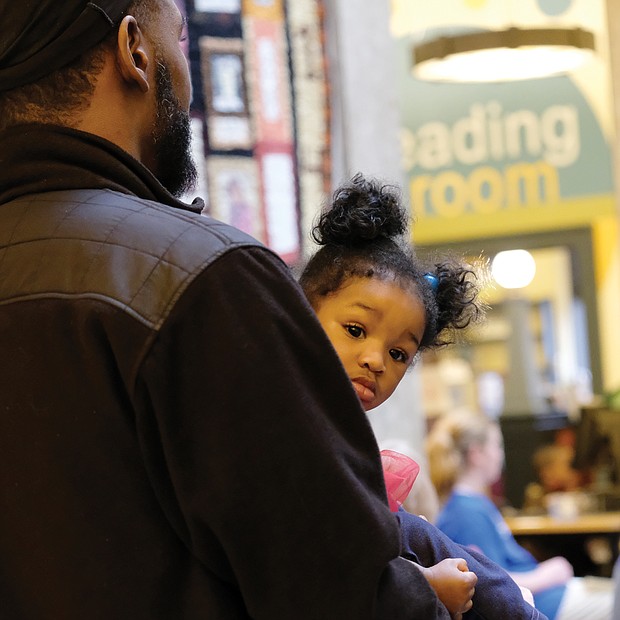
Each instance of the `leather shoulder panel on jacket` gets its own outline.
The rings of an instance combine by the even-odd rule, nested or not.
[[[71,190],[26,196],[0,206],[0,304],[32,299],[68,296],[100,299],[117,306],[152,328],[159,327],[179,297],[196,276],[227,251],[244,246],[263,247],[259,242],[244,233],[211,218],[108,190]]]

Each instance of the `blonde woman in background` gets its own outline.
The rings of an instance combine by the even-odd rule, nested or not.
[[[500,478],[504,462],[503,440],[499,425],[485,416],[471,413],[459,413],[444,416],[435,423],[426,441],[431,478],[437,490],[442,506],[436,522],[437,527],[457,543],[477,549],[508,571],[517,584],[528,589],[533,593],[536,607],[552,620],[584,619],[607,620],[611,617],[612,598],[610,581],[602,579],[603,585],[597,582],[596,592],[589,592],[585,580],[574,577],[573,568],[565,558],[558,556],[540,563],[515,540],[501,514],[489,496],[490,486]]]

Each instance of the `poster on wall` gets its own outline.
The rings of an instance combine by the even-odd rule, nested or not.
[[[312,229],[317,211],[331,190],[331,173],[330,122],[327,86],[326,63],[323,46],[323,15],[321,4],[313,0],[298,0],[287,4],[287,30],[289,38],[293,90],[295,106],[296,156],[298,175],[301,230],[308,231]]]
[[[251,149],[253,143],[245,75],[243,40],[211,37],[201,37],[199,42],[201,55],[201,68],[204,97],[206,104],[207,132],[209,147],[214,150]]]
[[[292,147],[282,146],[270,146],[264,145],[257,148],[257,154],[260,170],[266,229],[265,233],[267,245],[282,257],[286,262],[293,262],[298,258],[300,250],[299,222],[296,197],[296,179]]]
[[[238,157],[212,156],[207,159],[207,173],[210,201],[210,215],[243,231],[262,241],[265,241],[264,220],[261,210],[261,201],[259,184],[258,165],[254,158],[244,157]]]
[[[254,120],[257,142],[269,141],[291,144],[293,139],[290,86],[285,37],[284,24],[277,21],[255,18],[244,21],[249,53],[248,74],[252,96]]]

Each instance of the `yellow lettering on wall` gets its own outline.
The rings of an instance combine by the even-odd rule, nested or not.
[[[549,164],[543,161],[529,163],[525,162],[512,165],[506,168],[505,173],[507,197],[507,206],[514,207],[545,203],[556,203],[560,198],[559,182],[557,170]]]
[[[504,179],[502,175],[497,169],[488,166],[477,168],[470,174],[468,182],[470,199],[473,210],[482,214],[488,214],[495,213],[503,207],[505,198]],[[488,191],[484,192],[487,187]]]
[[[465,211],[469,196],[466,182],[464,176],[454,171],[445,171],[436,176],[431,185],[430,191],[431,203],[438,216],[448,218],[453,218],[463,214]]]
[[[532,207],[537,208],[543,205],[553,205],[561,201],[559,181],[557,169],[545,161],[522,162],[508,166],[502,171],[489,166],[476,167],[467,176],[455,171],[444,171],[434,176],[424,175],[413,177],[410,182],[410,190],[413,207],[420,217],[442,218],[453,219],[468,214],[492,215],[507,209]]]

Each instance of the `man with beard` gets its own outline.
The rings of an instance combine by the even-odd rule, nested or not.
[[[179,45],[184,23],[173,0],[0,0],[0,607],[0,617],[15,620],[58,618],[65,620],[128,619],[428,619],[450,617],[416,566],[399,556],[399,529],[387,505],[378,452],[371,429],[349,382],[319,324],[285,264],[255,240],[230,227],[200,215],[201,201],[188,205],[175,198],[190,188],[195,174],[189,153],[188,111],[191,93],[187,64]]]

